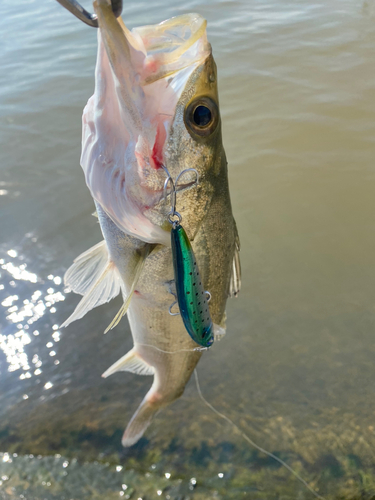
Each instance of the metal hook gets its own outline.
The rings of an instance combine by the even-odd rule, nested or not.
[[[171,316],[175,316],[180,315],[180,312],[174,313],[172,313],[172,309],[175,304],[177,304],[178,301],[177,300],[175,301],[170,305],[169,309],[169,313]]]
[[[98,28],[98,22],[97,15],[89,12],[81,6],[77,0],[57,0],[60,4],[68,10],[79,19],[89,26],[93,27]],[[112,9],[115,17],[120,17],[122,10],[122,0],[111,0]]]
[[[168,176],[164,184],[164,200],[167,201],[167,196],[168,196],[167,192],[168,184],[171,183],[171,190],[170,194],[171,198],[171,213],[175,213],[176,205],[176,192],[175,185],[172,178],[169,174],[168,170],[164,167],[163,167],[166,171]]]
[[[175,183],[175,187],[177,191],[178,180],[179,182],[180,177],[184,175],[186,173],[190,171],[193,171],[196,175],[196,179],[194,183],[194,184],[198,185],[199,183],[199,175],[197,170],[193,168],[189,168],[184,170],[177,176]]]
[[[177,177],[175,183],[173,180],[167,168],[163,164],[162,167],[166,173],[167,177],[164,183],[164,200],[167,201],[167,194],[168,184],[171,183],[171,189],[170,193],[171,199],[171,209],[167,217],[168,221],[174,226],[181,224],[182,217],[176,210],[176,198],[178,182],[181,177],[188,172],[191,171],[195,172],[196,176],[196,180],[195,180],[194,184],[199,184],[199,175],[196,169],[190,168],[183,170]]]

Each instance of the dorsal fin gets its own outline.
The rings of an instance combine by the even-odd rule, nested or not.
[[[66,272],[64,278],[65,285],[75,292],[84,295],[72,314],[61,326],[66,327],[72,322],[83,317],[88,311],[111,300],[119,294],[121,286],[121,279],[117,269],[113,262],[109,260],[108,251],[104,240],[76,258],[73,264]]]

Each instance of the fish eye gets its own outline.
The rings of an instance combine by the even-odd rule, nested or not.
[[[200,127],[204,127],[208,125],[211,121],[212,114],[208,107],[201,105],[200,105],[195,108],[193,115],[194,124]]]
[[[188,104],[185,110],[185,124],[189,132],[202,137],[208,137],[216,130],[219,120],[219,114],[217,105],[211,98],[205,97],[201,97]]]

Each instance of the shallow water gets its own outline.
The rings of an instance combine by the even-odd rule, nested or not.
[[[375,493],[375,344],[373,291],[375,287],[375,119],[375,5],[374,1],[328,0],[324,2],[261,0],[186,2],[165,0],[148,2],[125,2],[124,18],[129,27],[153,23],[184,12],[197,11],[208,19],[208,32],[219,71],[220,101],[233,204],[242,244],[243,287],[239,298],[228,302],[228,335],[199,362],[198,371],[206,398],[240,426],[254,441],[284,459],[326,498],[371,498]],[[199,400],[192,380],[181,399],[158,415],[144,437],[134,448],[122,450],[120,443],[121,432],[151,384],[150,378],[121,373],[103,381],[99,375],[132,345],[126,319],[109,335],[101,334],[121,305],[117,300],[90,313],[61,332],[58,327],[73,309],[79,298],[65,292],[60,278],[75,257],[101,239],[99,228],[91,213],[95,210],[79,167],[81,112],[92,91],[97,35],[54,2],[1,0],[0,7],[0,173],[1,236],[0,337],[0,451],[6,453],[0,461],[0,498],[107,498],[164,498],[314,498],[290,473],[248,445]]]

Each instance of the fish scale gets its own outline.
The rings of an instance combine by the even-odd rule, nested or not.
[[[214,341],[213,332],[213,325],[206,297],[206,293],[201,281],[199,270],[191,244],[183,227],[179,224],[175,224],[172,228],[171,233],[171,240],[177,297],[181,316],[186,329],[193,340],[198,344],[204,347],[210,347]]]

